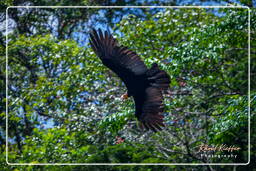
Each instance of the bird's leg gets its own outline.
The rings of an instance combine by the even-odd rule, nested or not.
[[[126,93],[122,95],[121,98],[123,100],[129,99],[128,98],[128,93]]]

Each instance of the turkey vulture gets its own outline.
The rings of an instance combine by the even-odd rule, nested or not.
[[[97,32],[94,28],[90,34],[90,43],[93,50],[96,54],[101,60],[103,64],[113,71],[124,83],[128,91],[127,94],[121,97],[126,98],[132,96],[134,99],[136,109],[135,111],[135,115],[139,121],[142,128],[150,129],[155,132],[163,129],[161,128],[165,126],[163,122],[163,90],[167,90],[169,87],[170,79],[168,74],[164,71],[160,69],[155,62],[149,70],[138,55],[134,52],[123,46],[119,46],[117,40],[110,34],[106,30],[104,35],[100,28]]]

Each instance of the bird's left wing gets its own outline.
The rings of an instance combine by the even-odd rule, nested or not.
[[[106,31],[105,31],[104,35],[103,33],[99,28],[98,33],[94,28],[90,34],[90,43],[92,47],[92,48],[97,55],[102,61],[104,65],[105,65],[113,71],[124,81],[128,78],[132,79],[135,76],[140,75],[146,72],[147,68],[143,61],[142,61],[136,53],[122,46],[119,46],[117,40],[110,34]]]

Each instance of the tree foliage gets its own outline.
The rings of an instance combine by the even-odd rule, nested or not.
[[[9,8],[11,32],[8,33],[8,151],[8,162],[13,163],[190,163],[209,163],[213,162],[244,163],[248,161],[248,51],[248,10],[244,8],[236,9],[222,9],[216,12],[209,9],[167,9],[134,11],[130,10],[123,11],[111,9],[101,12],[108,17],[117,18],[112,24],[114,34],[121,44],[126,46],[138,53],[148,66],[155,62],[171,76],[170,92],[165,97],[165,114],[166,130],[156,133],[150,132],[142,132],[138,127],[134,112],[134,102],[130,99],[124,102],[120,98],[121,94],[125,93],[125,87],[118,77],[104,66],[88,45],[86,31],[97,22],[86,22],[92,19],[100,23],[107,23],[101,20],[99,9],[84,10],[80,9],[38,9],[20,10],[21,16],[17,8]],[[201,158],[197,147],[202,144],[217,145],[221,144],[234,145],[243,149],[235,153],[239,158]],[[251,89],[250,93],[251,115],[251,122],[255,122],[255,102],[256,98],[255,61],[255,10],[251,11]],[[1,91],[1,133],[0,140],[2,153],[0,160],[4,164],[5,156],[5,92]],[[0,80],[1,89],[5,87],[5,71],[2,66],[5,62],[5,43],[2,32],[0,54],[1,59]],[[60,166],[68,170],[87,170],[96,169],[95,167],[67,166]],[[16,166],[5,166],[4,170],[13,169],[44,169],[39,166],[20,167]],[[106,167],[101,165],[98,169],[119,170],[128,168],[124,166]],[[31,1],[31,4],[59,5],[42,1]],[[130,166],[131,170],[145,169],[148,167]],[[92,4],[88,1],[80,1],[76,4]],[[44,168],[54,170],[56,166],[45,166]],[[205,166],[203,170],[215,168],[212,166]],[[252,145],[252,155],[255,151],[255,145]],[[255,126],[251,125],[251,131],[255,131]],[[160,170],[161,166],[156,166],[152,168]],[[251,139],[255,139],[255,135],[251,134]],[[102,4],[101,0],[93,3]],[[175,165],[164,169],[175,168]],[[16,4],[13,0],[9,4]],[[253,164],[246,168],[253,168]]]

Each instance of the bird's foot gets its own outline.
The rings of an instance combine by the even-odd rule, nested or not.
[[[121,98],[123,100],[129,99],[128,98],[128,93],[126,93],[122,95]]]

